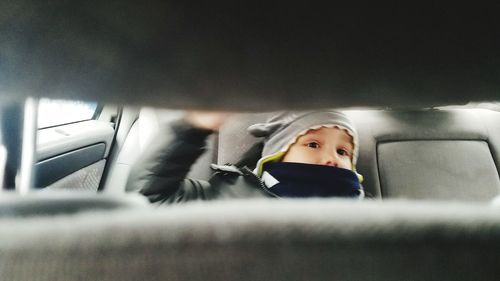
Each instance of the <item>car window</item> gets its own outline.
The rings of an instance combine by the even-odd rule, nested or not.
[[[492,101],[493,102],[470,102],[464,105],[450,105],[435,107],[437,109],[461,109],[468,108],[472,109],[475,108],[482,109],[486,109],[500,112],[500,102],[496,102]]]
[[[61,125],[71,123],[88,120],[92,119],[99,105],[95,102],[73,101],[65,100],[44,99],[39,100],[38,115],[38,127],[39,129]]]
[[[40,99],[38,106],[38,131],[36,136],[35,159],[34,187],[38,189],[51,190],[60,190],[97,191],[106,161],[114,136],[114,124],[111,120],[111,113],[107,113],[109,120],[98,120],[105,106],[92,102],[63,100]]]

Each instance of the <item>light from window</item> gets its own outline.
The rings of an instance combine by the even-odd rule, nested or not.
[[[92,119],[97,108],[97,103],[93,102],[72,101],[64,100],[40,99],[38,110],[38,127],[39,129],[71,123],[88,120]]]

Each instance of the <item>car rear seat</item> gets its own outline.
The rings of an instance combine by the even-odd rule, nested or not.
[[[146,107],[141,109],[127,108],[123,110],[122,119],[110,162],[109,172],[104,187],[104,191],[108,193],[120,193],[124,191],[129,172],[131,167],[152,140],[153,142],[155,134],[160,126],[168,126],[168,123],[178,119],[182,116],[183,111],[175,110],[163,110]],[[202,179],[208,179],[211,174],[208,164],[216,162],[216,136],[214,135],[209,138],[207,145],[207,152],[194,164],[188,177]]]
[[[497,207],[474,204],[442,202],[378,202],[370,199],[362,203],[343,200],[249,200],[240,201],[218,201],[207,204],[187,204],[181,207],[145,209],[125,209],[121,211],[96,211],[72,215],[44,216],[21,218],[0,218],[0,272],[3,280],[15,281],[28,280],[50,281],[55,280],[122,280],[194,280],[198,281],[225,280],[354,280],[358,281],[475,280],[497,280],[500,275],[500,219]]]
[[[499,172],[500,168],[500,113],[482,109],[459,109],[455,110],[393,111],[380,112],[376,111],[354,111],[348,113],[359,129],[361,150],[358,169],[365,175],[365,185],[374,195],[385,198],[395,198],[484,201],[489,200],[496,196],[500,190]]]
[[[355,122],[360,138],[360,153],[357,170],[365,177],[363,184],[366,190],[376,198],[393,198],[453,200],[487,201],[498,195],[500,188],[499,172],[500,168],[500,112],[480,109],[448,109],[444,110],[390,111],[369,110],[344,111]],[[243,114],[234,117],[234,119],[221,129],[219,136],[218,163],[236,163],[241,154],[256,141],[246,133],[246,128],[251,124],[264,121],[269,114]]]
[[[348,200],[264,200],[218,201],[207,204],[196,203],[163,209],[137,208],[111,211],[95,210],[86,213],[47,215],[29,211],[35,216],[13,218],[7,215],[0,219],[0,270],[2,278],[8,280],[224,280],[497,280],[499,275],[500,231],[499,205],[446,202],[412,202],[367,200],[362,204]],[[362,148],[359,169],[367,177],[365,186],[380,197],[398,197],[398,186],[389,180],[405,180],[402,192],[408,198],[415,197],[404,185],[427,188],[431,197],[435,194],[436,182],[449,172],[446,168],[478,166],[481,176],[498,183],[499,137],[499,112],[445,110],[441,111],[412,111],[398,112],[354,111],[348,112],[359,128]],[[244,123],[230,122],[220,132],[220,148],[218,162],[231,162],[256,140],[247,137],[243,124],[266,116],[237,116]],[[457,180],[472,181],[470,188],[459,191],[487,194],[489,181],[460,176]],[[430,186],[417,186],[423,183],[383,167],[396,170],[410,171],[416,175],[432,175],[437,181]],[[471,158],[477,155],[478,163],[454,163],[463,151]],[[127,130],[125,142],[134,142],[144,136]],[[456,185],[439,187],[454,190],[446,195],[454,199]],[[431,153],[419,154],[422,141]],[[432,168],[423,167],[422,161],[430,161]]]
[[[358,130],[360,139],[360,153],[357,170],[365,177],[363,184],[366,190],[376,198],[402,198],[413,199],[487,201],[498,195],[500,188],[499,172],[500,168],[500,112],[480,109],[438,109],[412,111],[348,110],[344,112],[353,120]],[[208,179],[210,175],[209,163],[225,164],[238,162],[244,152],[258,140],[247,133],[246,128],[253,123],[265,121],[271,113],[247,113],[234,115],[221,129],[218,135],[211,139],[208,145],[209,150],[193,167],[189,177]],[[109,181],[108,187],[123,189],[130,166],[144,147],[159,124],[167,122],[179,117],[179,112],[161,111],[150,109],[143,109],[127,136]],[[143,144],[137,144],[141,139]]]

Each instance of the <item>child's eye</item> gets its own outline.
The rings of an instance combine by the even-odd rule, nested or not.
[[[343,149],[337,149],[337,153],[342,156],[349,156],[349,152],[347,150]]]
[[[307,142],[307,147],[312,148],[314,148],[315,149],[320,147],[319,143],[315,142],[309,142],[308,144]]]

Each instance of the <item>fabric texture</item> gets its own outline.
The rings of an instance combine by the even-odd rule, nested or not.
[[[261,179],[248,168],[229,165],[211,165],[215,173],[208,181],[186,178],[191,166],[205,150],[205,141],[212,131],[195,128],[181,119],[171,124],[170,129],[174,137],[167,137],[160,131],[155,138],[155,142],[144,154],[134,166],[131,171],[127,186],[127,191],[138,191],[148,198],[150,202],[160,204],[168,204],[199,200],[250,198],[271,198],[280,197],[268,189]],[[304,175],[309,177],[310,184],[322,178],[314,178],[314,175]],[[303,196],[319,196],[319,194],[309,193]],[[347,194],[328,194],[332,196],[344,196]],[[357,187],[361,189],[358,182]]]
[[[208,181],[186,178],[193,163],[205,152],[205,142],[212,131],[195,128],[182,120],[180,120],[171,124],[170,128],[163,128],[171,130],[173,137],[168,137],[160,130],[153,143],[132,168],[127,184],[127,191],[138,191],[149,199],[153,203],[177,203],[195,200],[206,200],[230,198],[248,198],[277,197],[267,190],[260,179],[247,168],[238,168],[234,166],[212,165],[214,174]]]
[[[266,184],[271,192],[281,197],[292,198],[327,197],[348,197],[363,198],[364,194],[357,177],[356,173],[350,170],[336,167],[298,163],[287,163],[280,162],[276,163],[268,163],[265,167],[265,171],[270,176],[276,179],[276,183],[272,185]]]
[[[322,127],[336,127],[346,130],[353,140],[353,146],[354,148],[351,161],[354,167],[356,164],[359,148],[358,134],[352,122],[346,115],[341,112],[335,111],[317,111],[295,112],[282,112],[272,117],[265,123],[260,123],[249,126],[248,130],[251,134],[257,137],[264,137],[264,147],[262,153],[262,158],[258,161],[257,168],[257,172],[259,176],[262,174],[264,163],[279,161],[286,152],[291,144],[295,143],[299,136],[306,134],[310,129],[318,129]]]
[[[497,185],[500,172],[500,112],[478,109],[433,109],[431,110],[363,110],[343,111],[355,123],[360,139],[360,153],[357,168],[365,177],[363,184],[364,190],[377,198],[405,197],[409,198],[449,200],[470,199],[488,200],[494,196],[491,192]],[[482,147],[473,148],[472,153],[482,153],[481,160],[475,155],[468,156],[462,141],[484,142]],[[388,144],[406,143],[419,140],[414,144],[414,148],[406,147],[396,152]],[[484,177],[479,178],[469,172],[479,169]],[[426,147],[426,141],[433,141],[439,148]],[[454,172],[456,166],[460,166],[461,173]],[[471,169],[465,168],[469,164]]]
[[[74,191],[97,192],[98,190],[99,184],[103,173],[106,162],[106,160],[102,160],[97,162],[75,172],[51,184],[40,191],[40,192],[58,190],[70,190]]]
[[[426,140],[410,141],[388,142],[378,145],[377,156],[379,160],[379,171],[382,188],[382,193],[385,197],[396,198],[440,200],[480,201],[487,202],[500,193],[500,182],[488,144],[484,141],[462,140],[442,140],[436,141]]]
[[[468,280],[497,281],[500,274],[500,219],[498,207],[473,204],[415,202],[407,201],[396,202],[358,201],[335,199],[309,200],[248,200],[201,202],[150,210],[135,209],[116,211],[82,213],[73,215],[26,217],[14,219],[0,218],[0,275],[3,280],[17,281],[88,280],[170,280],[174,281],[249,280],[342,280],[373,281]]]

